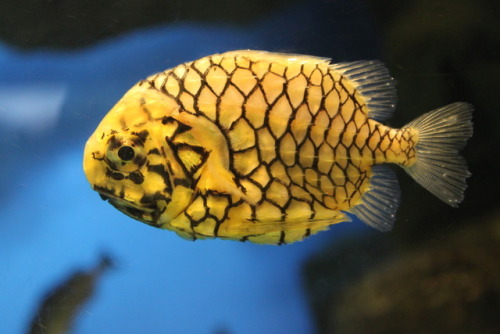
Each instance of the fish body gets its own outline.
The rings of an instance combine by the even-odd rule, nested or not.
[[[70,333],[79,312],[92,297],[95,291],[97,285],[102,276],[108,269],[113,267],[113,259],[106,255],[102,255],[100,261],[94,267],[87,271],[77,271],[73,273],[63,282],[48,292],[48,293],[41,302],[31,322],[29,334],[61,334]]]
[[[442,200],[453,206],[461,202],[469,173],[465,161],[457,154],[472,133],[471,106],[465,103],[455,103],[428,113],[398,130],[379,123],[393,113],[396,96],[393,81],[385,67],[378,60],[333,64],[326,58],[255,51],[235,51],[200,58],[149,77],[133,86],[104,118],[86,144],[84,156],[84,169],[91,186],[120,211],[150,225],[174,231],[186,239],[220,238],[268,244],[292,243],[327,228],[332,224],[350,220],[346,212],[354,214],[367,224],[384,231],[392,229],[399,201],[399,188],[394,175],[384,164],[390,163],[400,165],[421,184]]]

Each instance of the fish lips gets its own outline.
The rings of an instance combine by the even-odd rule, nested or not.
[[[156,220],[153,218],[158,216],[158,206],[154,203],[141,203],[140,206],[123,198],[112,195],[108,192],[102,192],[97,190],[102,200],[107,201],[114,207],[125,214],[133,218],[151,225],[155,225],[154,222]]]

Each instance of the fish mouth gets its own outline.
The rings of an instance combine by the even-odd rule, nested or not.
[[[142,203],[138,205],[121,197],[116,196],[113,194],[111,194],[109,190],[105,191],[100,190],[96,189],[100,196],[102,200],[106,201],[114,207],[128,216],[132,218],[140,221],[145,223],[149,225],[157,226],[156,222],[159,215],[159,211],[156,204],[151,202],[149,203]]]

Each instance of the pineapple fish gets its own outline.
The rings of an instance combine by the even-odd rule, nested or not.
[[[465,160],[457,154],[472,134],[472,105],[457,102],[427,113],[397,130],[379,123],[391,115],[395,106],[394,82],[385,67],[378,61],[362,61],[331,64],[329,59],[308,56],[254,51],[234,51],[201,58],[151,76],[132,87],[104,118],[86,144],[83,163],[85,174],[93,189],[116,208],[131,217],[152,226],[174,231],[182,237],[193,240],[214,237],[265,244],[286,244],[301,240],[336,223],[351,220],[345,213],[351,213],[367,224],[381,231],[392,229],[400,197],[398,181],[386,164],[398,164],[419,183],[444,202],[454,207],[463,200],[468,173]]]

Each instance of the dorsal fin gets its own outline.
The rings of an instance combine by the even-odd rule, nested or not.
[[[263,58],[267,61],[282,63],[287,64],[291,62],[304,63],[308,62],[323,63],[330,63],[330,58],[314,56],[302,54],[289,53],[271,52],[259,50],[237,50],[235,51],[231,51],[221,54],[221,56],[241,56],[256,60]]]
[[[331,69],[340,73],[353,82],[355,87],[364,98],[368,109],[368,117],[378,121],[385,120],[391,116],[395,108],[396,100],[395,81],[390,75],[386,67],[378,60],[360,61],[339,63],[330,65]]]

